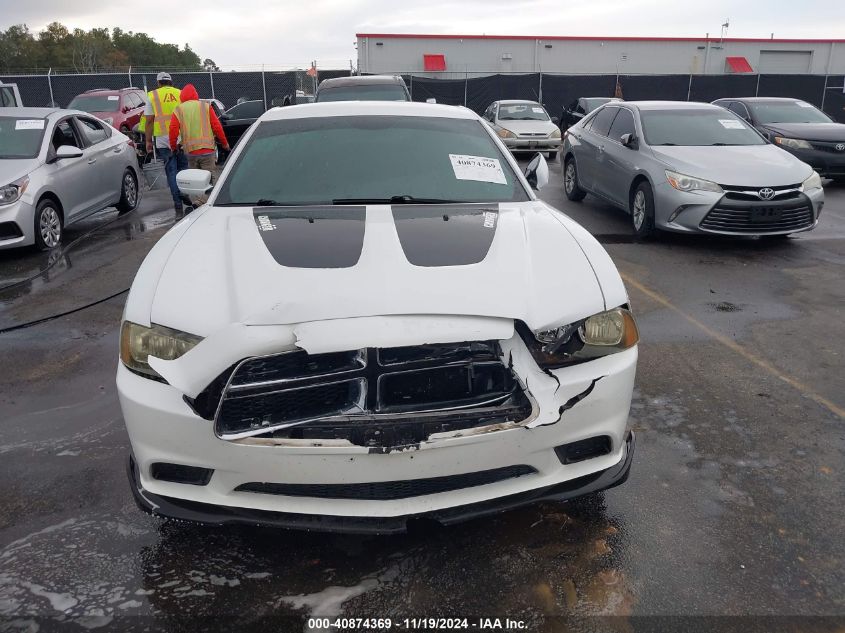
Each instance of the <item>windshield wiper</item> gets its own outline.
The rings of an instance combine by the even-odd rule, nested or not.
[[[465,202],[466,201],[432,198],[418,198],[408,195],[398,195],[387,198],[340,198],[332,200],[332,204],[338,205],[355,204],[448,204]]]
[[[281,206],[288,206],[287,204],[279,201],[268,199],[260,199],[254,202],[232,202],[215,204],[215,206],[228,207],[240,206],[247,207],[258,207]]]

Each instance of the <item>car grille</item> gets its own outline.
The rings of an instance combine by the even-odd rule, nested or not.
[[[527,465],[515,465],[485,471],[413,480],[340,484],[295,484],[252,482],[239,485],[234,491],[275,495],[332,499],[376,500],[396,500],[469,488],[498,482],[536,473],[536,469]]]
[[[354,444],[374,448],[405,446],[423,441],[433,434],[525,419],[531,413],[531,405],[509,368],[501,362],[499,345],[495,341],[389,348],[371,348],[347,352],[310,355],[302,350],[242,361],[226,380],[219,378],[191,404],[200,415],[215,418],[217,434],[225,440],[254,436],[288,439],[345,439]]]
[[[742,187],[729,185],[720,185],[725,192],[725,198],[729,200],[760,202],[761,198],[758,194],[759,188]],[[769,187],[776,193],[771,200],[778,201],[799,198],[802,196],[799,184]]]
[[[521,138],[546,138],[550,135],[547,133],[520,133],[519,136]]]
[[[786,231],[796,231],[813,226],[815,219],[811,203],[800,191],[798,196],[776,198],[770,201],[737,199],[724,196],[707,214],[699,225],[702,229],[718,232],[757,234],[774,233]]]
[[[811,144],[814,149],[825,152],[845,156],[845,150],[841,149],[837,149],[837,146],[842,146],[845,142],[845,138],[843,141],[829,142],[811,141]]]

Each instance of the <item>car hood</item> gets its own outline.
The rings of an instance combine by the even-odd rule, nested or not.
[[[196,211],[187,230],[177,225],[184,233],[164,264],[152,300],[150,321],[203,336],[233,324],[279,325],[361,317],[399,315],[466,315],[520,319],[535,329],[572,322],[605,309],[605,298],[594,269],[607,278],[616,306],[626,301],[619,277],[602,248],[569,219],[538,201],[474,205],[379,205],[355,207],[245,208],[209,207]],[[594,267],[585,252],[598,262]]]
[[[790,185],[803,182],[811,174],[811,168],[791,154],[772,144],[748,146],[656,146],[651,148],[655,157],[670,169],[687,175],[712,181],[721,184],[757,187]]]
[[[532,120],[525,121],[523,120],[498,120],[497,123],[499,126],[509,130],[519,135],[529,133],[535,134],[540,133],[549,134],[559,128],[549,120],[544,121]]]
[[[38,158],[31,159],[0,159],[0,186],[4,186],[30,173],[40,166],[41,162]]]
[[[786,137],[809,140],[835,142],[845,142],[845,124],[829,122],[831,123],[773,123],[760,126],[767,130]]]

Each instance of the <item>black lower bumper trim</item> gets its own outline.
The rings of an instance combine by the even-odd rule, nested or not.
[[[138,506],[146,512],[163,517],[214,525],[241,524],[316,531],[368,534],[392,534],[405,532],[409,520],[426,519],[448,525],[508,510],[539,501],[564,501],[617,486],[625,482],[629,475],[635,447],[635,436],[630,431],[626,441],[625,457],[617,464],[603,471],[548,487],[478,503],[424,513],[393,517],[369,517],[301,514],[277,512],[202,503],[156,495],[142,489],[140,485],[138,469],[133,456],[128,459],[128,474],[133,495]]]

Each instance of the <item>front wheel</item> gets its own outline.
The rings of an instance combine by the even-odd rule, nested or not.
[[[116,207],[118,210],[119,214],[124,214],[134,210],[137,206],[140,199],[137,179],[131,169],[126,169],[123,176],[122,182],[121,197]]]
[[[649,183],[644,181],[639,184],[634,193],[631,200],[631,217],[632,225],[635,235],[639,239],[645,239],[653,235],[655,231],[655,220],[653,191]]]
[[[40,250],[52,250],[59,246],[63,235],[63,223],[62,216],[57,204],[52,199],[44,199],[37,205],[34,219],[35,239],[35,246]]]
[[[586,193],[578,184],[577,166],[574,158],[570,158],[566,163],[564,169],[564,188],[567,198],[572,201],[581,201],[585,197]]]

